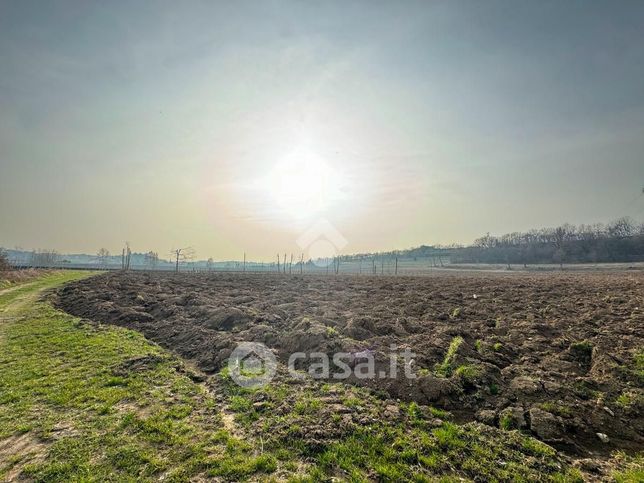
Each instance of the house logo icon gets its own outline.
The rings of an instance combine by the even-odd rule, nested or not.
[[[276,371],[276,358],[270,349],[263,344],[252,342],[242,342],[232,352],[228,362],[229,373],[231,377],[239,386],[253,388],[262,387],[272,380]]]
[[[348,242],[336,228],[327,219],[321,219],[312,226],[295,241],[299,247],[308,252],[308,258],[312,260],[315,265],[322,266],[327,266],[330,260],[337,256],[340,250],[346,246]]]

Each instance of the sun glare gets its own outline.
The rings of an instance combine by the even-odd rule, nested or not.
[[[295,218],[308,218],[323,212],[331,207],[341,199],[341,191],[342,181],[341,174],[327,163],[321,156],[308,149],[297,149],[276,164],[264,181],[264,189],[268,192],[270,201],[272,204],[271,208]]]

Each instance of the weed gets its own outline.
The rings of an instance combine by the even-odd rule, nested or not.
[[[435,370],[436,374],[442,377],[449,377],[452,373],[452,364],[458,350],[461,345],[464,341],[462,337],[458,336],[452,339],[451,341],[444,359],[442,363],[436,366]]]
[[[474,346],[475,350],[479,353],[481,353],[483,352],[483,348],[482,341],[479,339],[478,338],[475,342]]]
[[[252,401],[244,396],[235,395],[230,398],[230,410],[237,412],[246,412],[252,410]]]
[[[531,437],[526,437],[522,443],[522,448],[529,453],[535,456],[544,457],[551,457],[555,455],[556,451],[550,446]]]
[[[575,358],[585,363],[589,363],[591,359],[592,355],[593,346],[591,342],[587,341],[582,341],[571,344],[569,348],[571,355]]]
[[[551,402],[545,402],[538,405],[543,410],[562,417],[570,417],[573,413],[570,407],[565,406]]]
[[[316,413],[320,410],[321,406],[321,401],[310,397],[305,397],[295,402],[294,408],[294,412],[298,414],[312,414]]]
[[[616,399],[616,404],[625,409],[627,409],[640,404],[644,404],[644,397],[643,397],[635,392],[629,391],[623,391]]]
[[[615,453],[615,459],[619,462],[620,470],[615,471],[612,475],[613,479],[618,483],[623,483],[640,482],[644,481],[644,454],[641,453],[633,455],[628,455],[625,453],[620,451]]]
[[[480,376],[481,371],[479,367],[472,365],[460,365],[455,371],[455,375],[461,379],[464,383],[470,384],[474,383],[477,377]]]
[[[510,414],[502,414],[499,419],[499,427],[502,429],[507,430],[516,429],[516,425],[514,420]]]
[[[432,416],[443,419],[447,419],[451,417],[451,414],[447,411],[437,408],[430,406],[427,408]]]
[[[362,405],[362,401],[354,396],[350,396],[346,398],[341,402],[347,407],[352,408],[358,407]]]
[[[333,327],[330,327],[330,326],[326,328],[326,333],[327,337],[337,337],[339,334],[337,330]]]

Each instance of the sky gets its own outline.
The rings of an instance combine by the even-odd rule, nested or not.
[[[400,249],[423,244],[469,243],[486,232],[497,234],[559,224],[604,222],[626,215],[644,219],[644,1],[382,1],[88,2],[0,1],[0,246],[53,249],[66,253],[95,253],[101,246],[117,254],[126,240],[138,252],[155,250],[164,258],[172,248],[191,246],[201,258],[270,260],[278,253],[307,253],[319,238],[345,253]]]

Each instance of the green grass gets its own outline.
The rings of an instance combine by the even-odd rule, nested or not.
[[[474,365],[468,364],[459,366],[455,371],[454,374],[458,377],[464,382],[470,384],[474,383],[477,377],[479,377],[481,373],[481,369]]]
[[[634,391],[623,391],[616,399],[616,404],[621,407],[627,409],[633,406],[640,405],[644,405],[644,399],[641,394]]]
[[[638,349],[633,356],[633,360],[634,372],[641,382],[644,383],[644,349]]]
[[[258,448],[242,443],[226,433],[216,404],[203,387],[194,383],[181,371],[177,371],[178,361],[137,333],[119,328],[87,325],[39,300],[40,291],[89,274],[68,271],[54,274],[6,293],[0,293],[0,312],[5,319],[0,328],[0,439],[28,436],[37,458],[22,458],[18,454],[0,458],[0,479],[9,474],[19,465],[23,475],[37,481],[125,481],[158,479],[162,475],[169,481],[186,480],[200,475],[225,476],[234,479],[275,472],[275,458],[268,454],[261,455]],[[129,359],[150,356],[155,363],[138,372],[115,375],[113,371]]]
[[[543,410],[562,417],[572,417],[574,412],[573,408],[559,404],[551,402],[545,402],[538,405]]]
[[[622,452],[618,452],[615,456],[620,468],[613,473],[612,476],[617,483],[638,483],[644,481],[644,453],[640,452],[639,454],[632,456],[627,455]]]
[[[503,441],[491,438],[487,428],[471,424],[460,426],[446,421],[442,426],[431,431],[383,425],[358,428],[352,435],[340,442],[329,446],[317,459],[320,465],[320,479],[327,479],[332,475],[342,475],[352,481],[435,481],[439,478],[451,478],[455,481],[475,479],[479,481],[511,481],[535,479],[539,481],[581,481],[572,469],[561,473],[561,468],[552,458],[554,451],[549,446],[518,434],[512,434]],[[499,465],[497,461],[504,461],[504,465]]]
[[[499,427],[504,430],[509,430],[516,429],[516,426],[514,421],[511,415],[509,414],[504,414],[500,416],[499,421]]]

